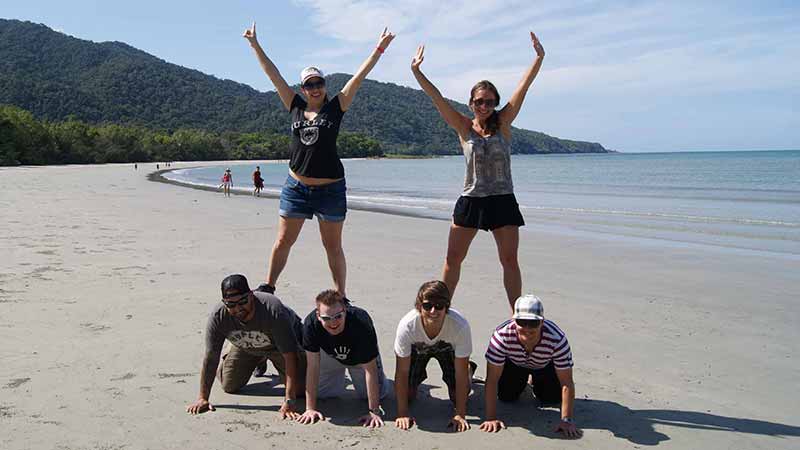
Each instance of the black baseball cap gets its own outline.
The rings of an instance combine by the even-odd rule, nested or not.
[[[226,298],[244,294],[250,291],[248,282],[245,276],[240,274],[234,274],[228,276],[222,280],[221,285],[222,297]]]

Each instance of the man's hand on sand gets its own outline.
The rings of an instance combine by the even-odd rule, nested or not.
[[[397,417],[395,421],[395,423],[396,427],[401,429],[402,430],[409,430],[414,423],[415,421],[414,417],[406,416],[404,417]]]
[[[448,424],[448,428],[452,427],[455,432],[460,432],[465,431],[470,429],[470,425],[462,415],[455,414]]]
[[[285,401],[282,405],[279,411],[282,419],[297,420],[301,415],[295,411],[293,406],[289,403]]]
[[[213,411],[216,409],[209,402],[208,400],[204,399],[198,399],[197,401],[187,407],[187,412],[193,414],[199,414],[208,411]]]
[[[480,426],[480,430],[487,432],[498,432],[502,429],[506,428],[505,424],[499,420],[488,420],[483,422]]]
[[[582,430],[578,429],[575,424],[570,422],[560,421],[558,425],[554,428],[554,432],[559,432],[563,433],[565,437],[570,438],[579,438],[582,434]]]
[[[311,409],[307,409],[307,410],[295,420],[303,424],[311,424],[315,423],[320,420],[324,420],[324,416],[319,412],[315,410]]]
[[[380,415],[374,413],[371,411],[366,415],[362,416],[358,421],[365,427],[374,428],[378,428],[383,426],[384,422],[380,416]]]

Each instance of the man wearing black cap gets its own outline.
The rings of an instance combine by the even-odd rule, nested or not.
[[[285,385],[285,400],[280,409],[282,418],[298,418],[295,406],[296,395],[303,392],[305,387],[305,356],[300,345],[302,332],[300,319],[294,311],[272,294],[251,291],[246,278],[241,274],[227,276],[221,283],[222,304],[215,308],[209,318],[206,330],[206,349],[201,376],[199,398],[186,408],[189,413],[195,414],[214,409],[208,401],[225,339],[232,344],[219,369],[220,381],[225,392],[234,393],[247,384],[256,366],[269,360],[273,363]]]

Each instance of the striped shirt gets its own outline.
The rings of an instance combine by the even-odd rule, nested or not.
[[[540,340],[528,355],[518,337],[516,323],[512,320],[508,320],[497,327],[490,340],[485,356],[488,362],[497,365],[503,365],[507,360],[520,367],[531,369],[542,369],[552,360],[556,369],[567,369],[573,366],[571,350],[567,339],[563,331],[550,320],[544,321]]]

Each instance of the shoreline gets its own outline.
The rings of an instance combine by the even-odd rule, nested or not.
[[[768,249],[751,246],[730,244],[722,242],[702,242],[685,238],[661,236],[648,236],[636,233],[632,230],[609,230],[577,228],[570,223],[566,224],[530,220],[526,220],[526,225],[520,229],[521,233],[533,233],[540,230],[572,236],[581,236],[591,238],[598,238],[611,241],[624,240],[639,242],[644,245],[655,246],[685,247],[738,254],[781,257],[791,260],[800,260],[800,254],[776,249]],[[411,210],[402,207],[378,206],[366,204],[363,201],[348,199],[348,210],[371,212],[395,216],[451,222],[452,216],[422,208]],[[192,166],[163,169],[150,173],[146,176],[150,181],[221,194],[218,188],[201,184],[167,179],[164,174],[177,170],[192,168],[200,168],[204,166]],[[231,195],[279,200],[279,193],[262,190],[261,197],[252,197],[252,190],[239,190],[234,188]],[[249,160],[239,161],[216,162],[212,165],[236,164],[252,164]],[[522,209],[532,212],[537,210],[523,207]],[[286,160],[281,160],[277,162],[285,164]]]
[[[348,211],[353,210],[385,214],[389,215],[413,218],[429,219],[441,221],[450,221],[450,218],[446,218],[432,214],[417,213],[389,207],[371,206],[366,206],[356,200],[356,202],[348,201]],[[210,192],[221,193],[219,189],[214,187],[198,184],[183,182],[169,179],[163,176],[164,173],[185,168],[171,168],[149,173],[147,177],[149,181],[174,185],[182,187]],[[232,190],[231,195],[251,197],[256,199],[261,198],[279,200],[281,195],[274,193],[262,190],[260,197],[254,197],[251,191]]]

